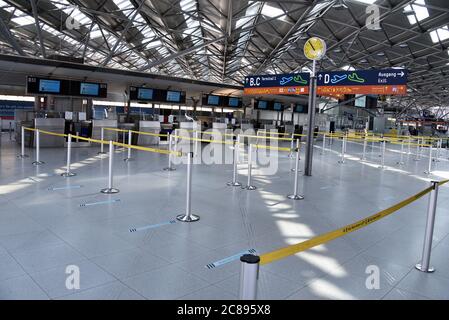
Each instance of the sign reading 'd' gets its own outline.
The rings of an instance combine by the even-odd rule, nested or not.
[[[262,75],[257,75],[245,77],[244,90],[244,94],[309,94],[309,85],[310,77],[309,73],[297,73],[295,74],[284,74]]]
[[[384,70],[359,70],[349,71],[321,72],[317,74],[317,93],[320,95],[335,94],[364,94],[387,95],[402,95],[406,94],[407,76],[407,70],[401,69],[388,69]]]

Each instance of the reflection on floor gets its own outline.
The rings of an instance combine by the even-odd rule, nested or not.
[[[254,169],[253,182],[259,189],[251,191],[225,186],[232,176],[232,165],[193,165],[192,211],[201,216],[201,221],[193,223],[166,223],[185,210],[186,165],[176,165],[177,171],[167,172],[162,170],[167,164],[167,155],[132,152],[136,161],[124,162],[127,153],[117,150],[114,164],[114,186],[120,189],[120,193],[113,195],[100,194],[99,190],[107,185],[108,156],[97,156],[98,148],[73,148],[73,170],[78,176],[63,179],[59,174],[64,170],[66,150],[62,149],[41,149],[41,158],[46,164],[36,167],[31,164],[33,158],[17,159],[19,148],[3,136],[0,158],[0,299],[234,299],[238,298],[239,262],[235,261],[210,269],[206,265],[252,248],[261,253],[304,240],[349,223],[385,208],[428,186],[428,180],[447,178],[449,168],[447,153],[443,150],[440,162],[435,162],[434,175],[428,176],[422,173],[427,169],[427,157],[415,162],[412,155],[404,155],[405,166],[398,166],[398,146],[388,146],[384,169],[379,169],[379,149],[368,149],[366,162],[360,161],[362,146],[348,143],[348,155],[344,164],[338,164],[340,146],[338,142],[321,155],[321,142],[316,145],[312,177],[300,177],[300,191],[306,198],[301,201],[288,200],[285,196],[292,192],[293,174],[290,169],[294,160],[280,152],[275,175],[262,175],[258,168]],[[448,186],[440,189],[431,263],[437,270],[432,275],[419,272],[412,267],[420,258],[426,218],[427,198],[415,202],[395,214],[352,234],[280,261],[261,267],[258,296],[262,299],[449,299],[449,197]],[[366,268],[371,265],[378,266],[380,271],[380,289],[366,289]],[[66,267],[76,265],[80,272],[80,289],[68,289]],[[239,164],[239,181],[246,182],[246,163]],[[35,150],[26,150],[31,156]]]

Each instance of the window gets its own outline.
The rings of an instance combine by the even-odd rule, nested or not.
[[[411,25],[416,24],[416,23],[429,17],[429,13],[426,7],[425,6],[425,0],[415,0],[412,5],[407,5],[404,9],[404,13],[406,14],[409,21]]]
[[[441,41],[443,41],[449,39],[449,31],[448,26],[445,26],[443,27],[430,32],[430,35],[433,43],[437,43]]]

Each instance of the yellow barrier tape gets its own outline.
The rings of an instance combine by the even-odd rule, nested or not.
[[[127,132],[128,130],[116,128],[104,127],[102,128],[105,130],[119,132]]]
[[[295,254],[325,243],[367,226],[395,212],[413,202],[419,199],[431,191],[433,187],[429,187],[416,194],[388,208],[370,216],[338,229],[318,236],[300,243],[292,245],[264,254],[260,256],[260,264],[262,265],[270,263],[275,261]],[[448,182],[449,180],[439,182],[439,186]]]
[[[202,131],[189,129],[185,129],[179,128],[181,129],[176,129],[180,131],[193,132],[191,133],[196,132],[206,134],[215,135],[232,136],[236,136],[235,134],[223,133],[219,132],[207,131]],[[212,130],[214,130],[213,128]]]
[[[109,141],[104,140],[100,140],[89,138],[88,138],[74,135],[71,137],[79,140],[82,140],[90,142],[98,143],[103,144],[109,144]]]
[[[42,133],[55,136],[63,137],[67,137],[69,135],[65,134],[61,134],[52,132],[39,129],[38,129],[40,133]]]
[[[187,140],[192,141],[196,141],[212,143],[225,144],[229,144],[233,145],[235,143],[232,141],[212,140],[198,138],[194,138],[186,136],[181,136],[173,135],[174,138],[178,138]]]
[[[31,131],[37,131],[35,130],[37,129],[33,128],[24,127],[24,130]]]
[[[166,137],[169,135],[167,134],[161,134],[146,132],[131,130],[122,129],[114,128],[110,128],[104,127],[104,130],[106,130],[120,132],[127,132],[131,131],[133,133],[145,135],[155,136],[162,137]]]
[[[262,136],[246,135],[240,135],[242,137],[255,138],[266,139],[273,140],[277,140],[290,141],[295,140],[297,139],[287,138],[274,137],[266,136]]]
[[[129,148],[138,150],[156,153],[165,154],[174,154],[177,156],[181,156],[182,154],[181,152],[177,151],[171,151],[163,149],[158,149],[154,148],[146,147],[139,146],[126,144],[117,142],[113,142],[113,145],[120,146],[125,148]]]
[[[154,136],[162,137],[166,137],[169,135],[167,134],[159,134],[155,133],[147,132],[138,131],[130,130],[133,134],[134,133],[145,135]]]
[[[291,148],[281,147],[268,146],[264,145],[253,144],[251,145],[257,148],[263,149],[276,150],[281,151],[285,151],[289,152],[293,150],[289,149]]]

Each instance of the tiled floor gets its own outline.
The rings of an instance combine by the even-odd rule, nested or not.
[[[262,253],[290,244],[296,243],[355,221],[385,208],[427,187],[429,180],[449,178],[448,153],[443,149],[441,162],[434,162],[434,175],[424,175],[428,162],[425,156],[419,161],[414,161],[414,155],[404,155],[405,166],[396,165],[399,159],[398,146],[388,145],[384,169],[379,169],[379,148],[372,149],[369,143],[366,161],[360,161],[362,145],[353,143],[348,144],[346,163],[338,164],[340,147],[339,141],[321,155],[321,141],[315,148],[312,177],[300,177],[300,191],[306,198],[301,201],[288,200],[285,196],[292,191],[293,174],[290,170],[293,160],[284,153],[278,154],[278,169],[274,175],[262,175],[259,167],[254,169],[253,183],[259,188],[254,192],[226,186],[232,175],[232,165],[193,165],[192,211],[202,216],[200,222],[167,224],[132,233],[130,229],[168,222],[185,210],[186,167],[181,164],[172,172],[162,171],[167,165],[167,155],[132,152],[136,161],[124,162],[125,153],[119,149],[115,154],[114,184],[121,192],[112,196],[98,193],[107,184],[108,156],[98,156],[96,148],[73,148],[73,170],[78,176],[63,179],[59,174],[64,170],[66,150],[47,148],[41,150],[41,159],[47,163],[37,168],[31,164],[33,158],[17,159],[19,148],[4,135],[0,151],[0,299],[237,299],[239,286],[239,261],[234,261],[208,270],[205,265],[253,248]],[[420,258],[426,218],[427,197],[419,200],[393,215],[345,237],[262,267],[259,282],[259,298],[267,299],[449,299],[449,189],[446,185],[440,189],[431,263],[438,269],[433,275],[419,272],[412,267]],[[366,285],[368,275],[365,271],[368,265],[377,265],[380,271],[380,288],[369,290]],[[76,265],[80,271],[80,289],[67,289],[67,265]],[[246,182],[246,163],[239,164],[239,181]],[[35,150],[26,150],[32,157]]]

